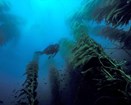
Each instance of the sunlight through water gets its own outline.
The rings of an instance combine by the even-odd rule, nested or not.
[[[39,10],[41,12],[49,10],[53,12],[53,11],[58,12],[64,12],[66,15],[72,12],[73,12],[74,9],[76,9],[81,0],[75,1],[77,0],[31,0],[31,4],[34,9],[38,12],[37,10]]]

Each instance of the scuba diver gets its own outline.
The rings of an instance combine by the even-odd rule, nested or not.
[[[49,58],[54,57],[57,53],[59,50],[59,44],[52,44],[50,45],[43,50],[44,51],[39,51],[35,52],[36,54],[43,55],[44,54],[49,55]]]

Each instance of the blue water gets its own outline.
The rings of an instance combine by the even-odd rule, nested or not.
[[[82,0],[2,0],[5,1],[10,7],[10,8],[9,12],[17,17],[19,21],[18,26],[19,30],[19,34],[18,37],[13,39],[9,41],[4,45],[0,47],[0,99],[5,101],[5,105],[7,105],[12,99],[12,94],[13,96],[12,90],[20,88],[21,84],[24,80],[26,78],[22,75],[26,72],[25,71],[26,66],[31,60],[34,52],[37,51],[42,50],[47,46],[51,44],[57,43],[62,38],[71,38],[71,34],[69,24],[69,19],[73,14],[74,13],[79,10],[79,8],[81,5]],[[43,88],[44,91],[38,96],[40,96],[46,94],[45,91],[49,95],[48,86],[44,86],[42,83],[47,80],[48,69],[47,71],[48,66],[47,64],[49,63],[48,58],[45,54],[40,58],[39,69],[39,81],[41,85],[37,88],[39,89]],[[114,47],[114,46],[110,40],[94,35],[91,32],[90,35],[95,41],[99,43],[104,47]],[[63,69],[63,62],[59,53],[55,56],[55,58],[54,59],[59,68]],[[46,100],[46,95],[44,99]]]
[[[9,4],[11,8],[9,12],[14,15],[19,19],[19,23],[18,26],[20,30],[20,34],[18,38],[10,41],[0,48],[0,99],[5,101],[5,104],[9,103],[12,99],[12,94],[13,96],[12,90],[20,88],[21,84],[24,80],[26,78],[22,75],[26,72],[25,71],[26,66],[31,60],[34,52],[38,50],[42,50],[47,46],[50,44],[56,43],[62,38],[66,37],[70,37],[70,34],[68,24],[68,19],[72,14],[75,10],[77,10],[80,5],[81,0],[30,0],[2,0]],[[42,56],[40,60],[39,78],[42,83],[47,76],[46,74],[48,73],[46,65],[47,60],[48,56]],[[60,58],[58,54],[55,58]],[[59,63],[59,59],[57,62]]]

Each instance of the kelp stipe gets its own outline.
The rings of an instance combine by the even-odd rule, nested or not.
[[[70,40],[66,38],[64,38],[59,41],[60,45],[60,52],[59,50],[60,54],[65,61],[66,63],[70,63],[70,58],[72,54],[72,49],[74,45],[74,41]]]
[[[74,20],[71,21],[71,27],[73,34],[74,39],[72,44],[69,40],[62,41],[62,46],[66,45],[64,49],[64,47],[62,48],[66,51],[68,48],[69,50],[67,56],[66,53],[61,51],[61,54],[66,63],[66,69],[65,73],[68,75],[64,83],[69,83],[67,87],[68,89],[63,88],[66,90],[62,92],[63,96],[59,92],[62,86],[60,81],[59,83],[59,78],[61,79],[57,70],[56,66],[50,68],[51,72],[50,73],[50,77],[51,89],[53,98],[54,98],[51,104],[59,104],[63,105],[63,103],[67,105],[106,105],[130,105],[131,103],[131,78],[130,76],[125,74],[121,65],[117,62],[113,60],[109,57],[106,54],[103,50],[103,48],[88,36],[88,32],[87,27],[82,20],[82,19],[89,20],[91,19],[87,17],[89,15],[87,10],[86,12],[87,6],[80,11],[79,10],[78,16],[80,15],[80,17],[79,17],[75,16]],[[121,24],[122,25],[129,21],[128,20],[124,20],[122,19],[126,17],[125,16],[120,19],[119,20],[119,15],[121,18],[121,14],[116,14],[117,11],[122,12],[120,7],[120,11],[119,10],[118,5],[120,5],[121,0],[119,0],[119,4],[115,7],[113,3],[117,3],[113,0],[109,1],[110,0],[105,1],[103,1],[105,4],[105,8],[108,8],[109,3],[111,7],[114,6],[113,10],[108,9],[109,14],[104,12],[102,6],[102,13],[96,15],[97,11],[90,12],[92,13],[91,18],[95,19],[99,22],[100,22],[104,19],[105,19],[107,23],[111,24],[116,27]],[[36,71],[31,73],[31,72],[30,68],[27,77],[31,78],[33,73],[33,75],[38,74],[38,70],[34,70]],[[93,0],[93,4],[94,2],[97,8],[97,2],[99,5],[101,11],[102,2],[101,1],[100,5],[98,0]],[[38,62],[31,62],[30,66],[28,67],[34,67],[33,65],[38,66]],[[35,101],[35,97],[31,98],[30,96],[32,104],[28,103],[30,104],[28,105],[33,105]],[[70,92],[71,94],[71,98],[69,97],[70,98],[65,97],[65,95],[69,95]],[[32,84],[32,82],[24,82],[28,84],[30,89],[30,84]],[[35,89],[30,93],[34,93],[36,89],[32,88]],[[70,101],[69,103],[65,103],[66,101]],[[115,15],[114,14],[114,12],[116,17],[111,17]],[[94,13],[95,15],[97,17],[94,17]],[[38,81],[36,80],[35,84]],[[27,70],[28,72],[28,68],[27,66]],[[60,99],[58,102],[58,98]],[[128,5],[125,6],[128,7]],[[27,92],[26,95],[28,95]]]
[[[38,69],[39,69],[38,67],[39,55],[35,53],[34,54],[32,61],[27,65],[26,70],[26,74],[25,72],[26,78],[26,79],[24,83],[22,85],[22,89],[19,91],[17,96],[16,99],[17,103],[16,101],[16,105],[38,105],[37,95],[37,91],[36,91],[38,84],[37,77],[38,79]]]
[[[60,75],[59,71],[55,66],[51,65],[50,64],[49,71],[49,77],[51,92],[51,105],[65,105],[63,104],[61,98],[62,100],[61,95],[61,90]]]
[[[92,21],[96,23],[100,27],[99,25],[104,23],[104,28],[100,29],[98,29],[99,33],[97,33],[97,35],[99,34],[108,38],[110,39],[108,40],[113,40],[117,41],[118,45],[120,46],[117,46],[117,44],[113,43],[117,48],[116,48],[117,50],[120,49],[124,51],[129,56],[131,56],[130,51],[131,44],[130,43],[131,37],[130,32],[130,27],[131,15],[129,11],[131,11],[131,1],[129,0],[100,0],[102,1],[97,0],[93,0],[89,2],[87,1],[89,0],[82,0],[84,1],[84,5],[80,7],[82,8],[75,17],[79,17],[87,23]],[[124,28],[124,30],[121,30],[121,28]],[[129,31],[124,31],[125,29]],[[96,32],[95,28],[94,31]],[[93,34],[93,31],[92,32]]]
[[[131,11],[131,1],[129,0],[100,0],[102,1],[97,0],[93,0],[89,2],[87,1],[89,0],[83,0],[84,2],[84,4],[81,8],[77,15],[75,14],[77,16],[72,16],[75,17],[80,17],[82,21],[83,20],[87,22],[93,21],[98,23],[99,26],[101,22],[102,23],[105,22],[104,29],[103,27],[100,31],[99,29],[100,34],[104,36],[109,38],[111,40],[116,40],[120,42],[120,44],[123,43],[123,47],[126,48],[130,49],[130,41],[131,37],[130,32],[130,25],[131,15],[129,11]],[[129,29],[125,29],[129,31],[128,32],[123,30],[118,29],[124,27]],[[94,31],[96,31],[95,29]]]
[[[129,105],[131,101],[131,97],[130,93],[131,93],[130,89],[131,83],[131,78],[130,76],[125,74],[120,64],[117,62],[113,60],[104,53],[103,48],[88,36],[87,32],[83,30],[84,24],[78,22],[76,25],[75,19],[74,23],[75,22],[72,29],[74,29],[74,36],[76,40],[76,43],[72,51],[73,56],[71,62],[73,69],[79,71],[79,72],[81,75],[80,83],[78,88],[76,96],[75,95],[74,105],[88,105],[86,104],[93,105],[104,105],[104,103],[115,105]]]

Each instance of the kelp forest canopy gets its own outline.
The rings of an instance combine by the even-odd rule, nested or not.
[[[11,9],[9,4],[4,1],[5,0],[0,0],[0,47],[4,45],[8,42],[13,39],[18,39],[18,38],[20,35],[20,28],[19,30],[20,22],[20,18],[15,15],[11,13],[10,12]]]
[[[84,0],[83,3],[85,3],[81,7],[69,20],[69,24],[71,31],[73,39],[62,38],[59,42],[60,46],[59,53],[61,54],[62,58],[65,62],[64,73],[61,73],[55,64],[49,64],[49,74],[51,94],[51,100],[49,105],[104,105],[131,105],[131,79],[130,75],[125,73],[125,71],[123,67],[124,63],[120,63],[114,60],[105,53],[103,48],[91,38],[88,33],[88,27],[85,21],[95,21],[99,24],[100,22],[105,21],[106,25],[106,31],[100,31],[97,29],[99,33],[103,33],[110,39],[115,40],[119,40],[120,43],[122,43],[124,48],[129,49],[131,44],[128,44],[129,38],[131,39],[131,37],[128,32],[118,29],[119,26],[128,25],[130,21],[131,17],[131,0],[89,0]],[[44,53],[40,54],[38,53],[34,53],[33,58],[29,63],[26,68],[26,81],[22,84],[22,88],[16,93],[15,100],[16,100],[15,105],[38,105],[40,104],[38,96],[37,88],[39,84],[38,78],[39,66],[39,59]],[[55,55],[47,60],[49,60],[53,62]],[[106,33],[107,31],[111,31],[111,33]],[[47,102],[42,102],[43,105]],[[125,34],[126,38],[123,38],[124,36]],[[43,98],[47,95],[43,96]],[[110,35],[113,34],[113,36]]]
[[[131,5],[131,0],[84,0],[84,4],[85,4],[82,9],[82,12],[80,12],[80,16],[85,19],[89,20],[93,20],[99,22],[103,21],[104,19],[108,25],[109,24],[110,24],[116,27],[120,25],[127,25],[129,22],[131,18],[131,13],[130,15],[131,7],[130,9]]]
[[[88,0],[84,0],[83,3],[83,4],[79,10],[79,12],[76,12],[74,16],[71,19],[76,18],[76,20],[81,21],[86,24],[89,22],[96,22],[97,24],[97,26],[93,27],[92,25],[94,24],[88,24],[88,31],[91,31],[92,34],[97,34],[97,36],[103,37],[108,39],[108,40],[112,41],[112,42],[117,48],[122,50],[125,52],[131,57],[130,51],[131,47],[130,41],[131,39],[131,19],[130,13],[131,11],[131,1],[129,0]],[[104,23],[106,24],[104,25],[100,25]],[[91,28],[92,27],[94,28]]]

